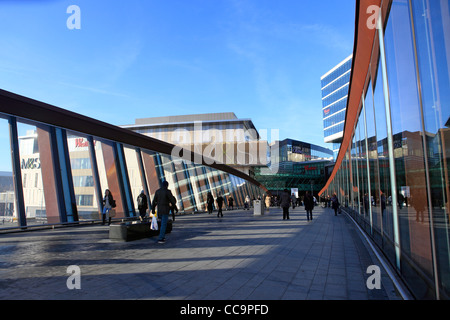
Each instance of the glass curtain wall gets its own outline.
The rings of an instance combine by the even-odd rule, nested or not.
[[[71,171],[75,196],[78,215],[80,220],[96,220],[99,216],[99,201],[95,186],[95,182],[92,163],[90,158],[89,143],[87,136],[72,132],[67,134],[67,139]]]
[[[2,157],[0,164],[0,226],[4,228],[17,226],[17,216],[15,216],[15,199],[16,195],[14,185],[14,180],[12,166],[11,157]],[[7,118],[3,118],[0,114],[0,154],[7,155],[11,154],[10,126]]]
[[[426,146],[426,163],[428,176],[428,208],[431,219],[434,247],[436,257],[435,264],[436,280],[448,297],[450,293],[450,257],[449,212],[450,204],[448,199],[449,195],[450,127],[450,7],[449,1],[416,0],[410,4],[414,23],[414,32],[416,47],[416,61],[419,77],[424,129],[424,134]],[[419,221],[422,221],[421,213],[426,217],[426,205],[422,213],[419,206]]]
[[[44,148],[44,143],[47,147],[48,152],[49,137],[43,126],[41,126],[39,132],[37,126],[28,123],[18,122],[17,125],[20,164],[22,183],[24,198],[24,205],[27,225],[39,225],[59,221],[58,217],[47,219],[46,201],[43,182],[42,166],[42,162],[40,150]],[[54,188],[47,193],[54,192]],[[51,174],[47,172],[45,174]]]
[[[450,107],[450,4],[448,0],[394,0],[390,3],[382,38],[377,34],[364,92],[361,98],[360,112],[347,153],[326,193],[330,195],[336,192],[345,206],[347,197],[351,195],[352,200],[345,210],[357,221],[383,251],[416,298],[421,299],[448,299],[450,295],[450,232],[449,215]],[[383,41],[379,46],[378,39]]]
[[[107,188],[116,200],[115,219],[134,218],[138,216],[136,199],[140,192],[144,191],[152,200],[155,192],[165,180],[169,182],[169,186],[177,200],[180,212],[191,213],[206,210],[206,194],[211,191],[216,199],[218,194],[224,196],[226,206],[230,197],[234,198],[234,207],[242,206],[246,195],[256,198],[263,195],[263,191],[245,180],[224,172],[205,166],[183,161],[174,161],[171,156],[100,138],[24,119],[0,115],[0,133],[4,138],[0,147],[6,155],[11,153],[12,157],[3,157],[0,166],[0,229],[80,222],[85,221],[101,221],[102,201]]]

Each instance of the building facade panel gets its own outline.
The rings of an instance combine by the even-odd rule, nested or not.
[[[379,3],[383,13],[377,29],[367,30],[367,7],[374,4],[370,1],[361,1],[358,5],[358,30],[355,40],[355,59],[350,90],[345,134],[334,172],[321,194],[326,197],[336,193],[345,211],[355,219],[384,253],[413,296],[419,299],[448,299],[450,294],[450,271],[449,172],[450,80],[450,4],[448,0],[437,1],[413,0],[386,0]],[[360,82],[354,79],[366,79],[361,95],[359,90]],[[366,42],[373,38],[370,54]]]

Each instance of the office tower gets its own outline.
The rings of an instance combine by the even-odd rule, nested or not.
[[[340,146],[342,140],[345,120],[347,101],[352,64],[352,54],[324,75],[321,78],[323,116],[324,126],[324,141],[327,143],[332,143],[333,145],[334,158],[336,159]]]

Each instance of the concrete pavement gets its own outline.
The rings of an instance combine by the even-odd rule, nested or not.
[[[368,290],[366,283],[369,276],[366,272],[369,265],[381,265],[359,234],[352,222],[344,215],[335,216],[331,209],[315,207],[313,222],[307,222],[304,208],[290,209],[290,220],[283,221],[281,209],[273,208],[263,216],[253,216],[252,211],[224,211],[224,218],[217,218],[216,213],[178,216],[165,244],[158,244],[154,238],[125,243],[111,241],[108,237],[108,227],[99,225],[12,234],[0,234],[0,299],[45,299],[68,300],[129,299],[221,300],[350,300],[400,300],[391,281],[382,268],[382,289]],[[81,270],[80,281],[81,289],[68,290],[67,282],[76,283],[66,269],[74,264]]]

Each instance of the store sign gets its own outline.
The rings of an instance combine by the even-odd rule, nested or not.
[[[39,169],[41,168],[40,159],[41,158],[29,158],[27,159],[22,159],[21,165],[21,169],[24,170]]]
[[[85,140],[82,138],[78,138],[76,139],[75,140],[75,148],[80,148],[87,147],[89,146],[89,142]]]
[[[89,141],[87,139],[83,138],[70,138],[68,142],[69,147],[69,151],[83,151],[88,150],[89,145]],[[94,146],[96,145],[96,141],[94,141]]]
[[[310,152],[310,148],[305,147],[301,146],[292,146],[292,153],[301,154],[309,154]]]

